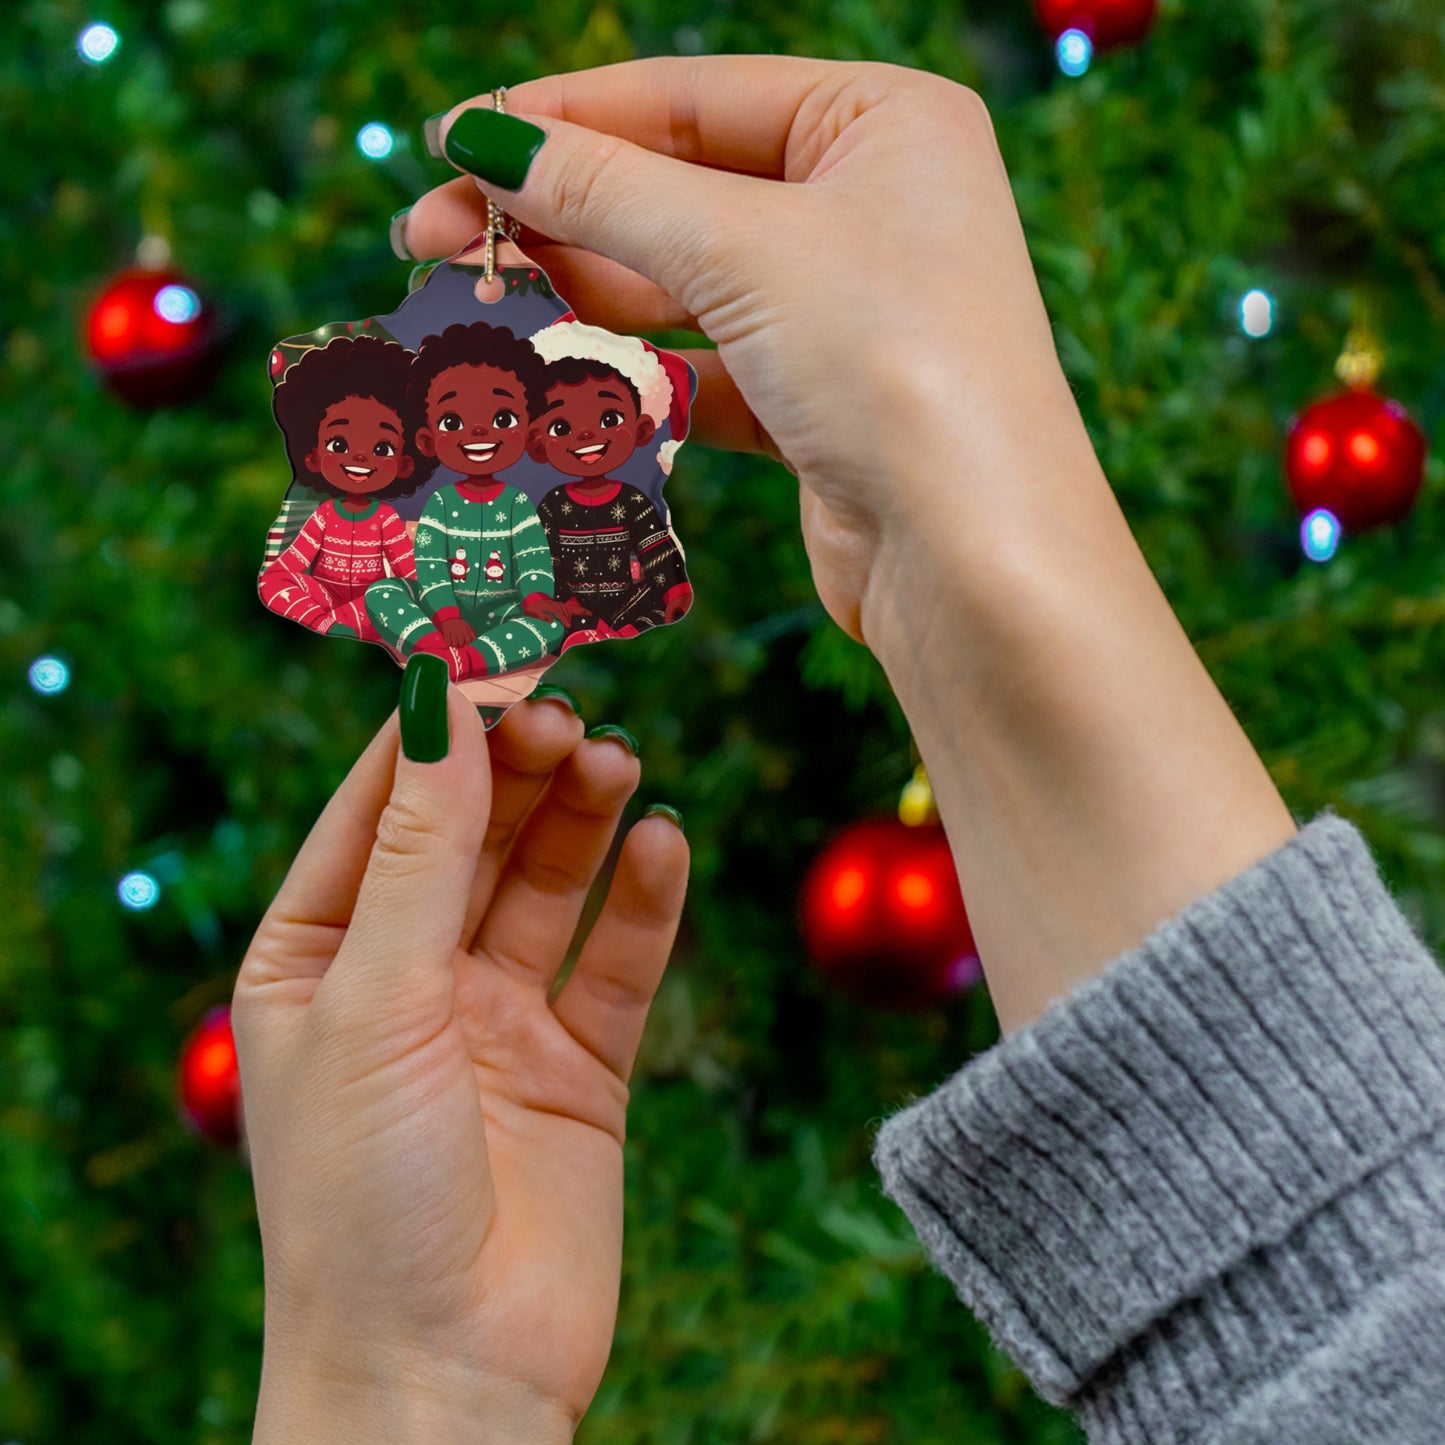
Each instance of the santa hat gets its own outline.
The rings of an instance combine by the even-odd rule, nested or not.
[[[673,440],[679,442],[686,436],[691,398],[691,368],[681,356],[657,348],[639,338],[621,336],[578,321],[570,310],[555,322],[529,338],[535,350],[547,363],[566,357],[595,360],[614,368],[630,382],[638,392],[642,414],[647,414],[658,428],[666,420]]]

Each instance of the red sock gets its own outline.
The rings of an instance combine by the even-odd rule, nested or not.
[[[459,649],[448,646],[439,630],[428,633],[413,645],[412,651],[430,653],[442,657],[447,663],[451,681],[459,683],[473,677],[484,676],[487,672],[485,661],[476,648],[468,647]]]

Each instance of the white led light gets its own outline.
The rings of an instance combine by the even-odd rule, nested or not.
[[[395,143],[392,131],[385,125],[379,122],[372,122],[363,126],[357,134],[356,141],[358,147],[364,155],[373,160],[381,160],[391,154]]]
[[[1056,45],[1056,57],[1060,70],[1066,75],[1072,77],[1082,76],[1089,69],[1093,54],[1093,43],[1083,30],[1072,28],[1059,35]]]
[[[110,25],[102,23],[95,23],[86,27],[77,39],[77,50],[81,57],[89,63],[99,65],[111,58],[119,46],[119,35]]]
[[[123,876],[118,886],[117,893],[122,905],[133,911],[141,911],[151,908],[160,898],[160,886],[156,879],[147,873],[136,871]]]
[[[1301,545],[1306,557],[1315,562],[1327,561],[1334,556],[1340,541],[1342,530],[1338,519],[1326,509],[1320,508],[1309,513],[1304,519],[1301,526]]]
[[[1274,302],[1268,293],[1259,289],[1252,289],[1241,299],[1239,311],[1241,329],[1249,336],[1259,338],[1269,334],[1274,324]]]
[[[44,695],[54,695],[64,691],[69,684],[70,678],[70,670],[64,662],[54,657],[46,656],[38,659],[31,665],[28,675],[30,684],[35,691]]]
[[[194,319],[201,313],[201,301],[191,288],[177,284],[168,284],[157,292],[153,304],[156,314],[164,320],[173,324],[183,324]]]

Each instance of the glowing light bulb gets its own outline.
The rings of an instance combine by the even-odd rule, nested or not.
[[[133,911],[142,911],[150,908],[158,901],[160,894],[160,886],[154,877],[144,872],[134,871],[124,876],[118,885],[117,894],[123,906]]]
[[[31,687],[38,693],[45,695],[54,695],[62,692],[68,687],[70,680],[70,668],[58,658],[45,656],[36,660],[29,669],[28,676]]]
[[[1251,289],[1241,300],[1239,309],[1241,329],[1249,336],[1258,338],[1268,335],[1274,324],[1274,302],[1268,293],[1259,289]]]
[[[1060,69],[1066,76],[1079,77],[1086,73],[1091,64],[1094,47],[1088,35],[1080,29],[1072,28],[1061,33],[1056,43],[1056,58]]]
[[[390,155],[394,147],[395,142],[393,134],[389,127],[379,122],[370,122],[359,130],[356,137],[356,143],[361,152],[370,159],[381,160]]]
[[[1306,557],[1315,562],[1324,562],[1332,558],[1338,547],[1342,530],[1338,519],[1326,509],[1320,508],[1309,513],[1304,519],[1301,526],[1301,546]]]
[[[119,35],[109,24],[95,23],[86,27],[77,38],[77,50],[82,59],[91,64],[100,65],[110,59],[119,47]]]
[[[154,297],[153,307],[158,317],[172,324],[183,324],[195,319],[201,312],[201,301],[191,288],[177,284],[170,284],[161,288]]]

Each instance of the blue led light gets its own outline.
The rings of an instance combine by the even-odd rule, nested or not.
[[[395,143],[392,131],[385,125],[379,122],[372,122],[363,126],[357,134],[356,143],[363,154],[372,160],[381,160],[390,155]]]
[[[159,899],[161,890],[158,882],[149,873],[134,871],[124,876],[118,885],[117,894],[123,906],[133,911],[143,911],[153,906]]]
[[[77,49],[82,59],[92,64],[98,65],[102,64],[113,56],[119,45],[119,35],[110,25],[102,23],[95,23],[86,27],[79,36],[77,42]]]
[[[184,324],[196,318],[202,309],[200,299],[191,288],[177,284],[168,284],[157,292],[153,304],[156,314],[171,324]]]
[[[1088,34],[1076,28],[1071,28],[1060,35],[1056,43],[1056,57],[1060,69],[1066,76],[1079,77],[1086,73],[1091,64],[1094,48]]]
[[[1274,324],[1274,300],[1268,293],[1259,289],[1252,289],[1240,300],[1239,315],[1241,329],[1250,337],[1259,338],[1269,334]]]
[[[63,692],[70,683],[70,670],[64,662],[57,658],[49,656],[38,658],[31,666],[28,675],[30,684],[35,691],[43,695],[53,695]]]
[[[1306,557],[1315,562],[1325,562],[1334,556],[1340,541],[1342,529],[1338,519],[1326,509],[1320,508],[1308,513],[1301,525],[1301,545]]]

